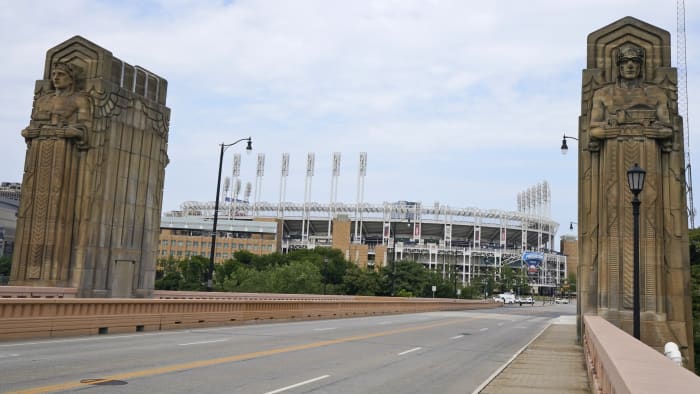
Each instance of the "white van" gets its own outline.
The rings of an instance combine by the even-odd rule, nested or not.
[[[498,302],[502,302],[505,304],[514,304],[515,302],[515,296],[511,293],[505,293],[495,296],[501,299],[502,300]]]

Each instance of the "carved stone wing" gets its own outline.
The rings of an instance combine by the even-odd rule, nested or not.
[[[120,95],[116,92],[112,91],[108,92],[103,90],[98,89],[98,87],[93,86],[88,93],[92,100],[93,104],[93,117],[95,121],[109,118],[117,116],[123,111],[127,109],[131,104],[129,99]]]

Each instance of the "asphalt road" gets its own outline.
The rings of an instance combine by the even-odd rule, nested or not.
[[[492,310],[456,312],[443,312],[287,323],[261,324],[229,327],[15,342],[0,342],[0,392],[169,393],[470,393],[544,329],[552,318],[575,313],[575,305],[508,306]]]

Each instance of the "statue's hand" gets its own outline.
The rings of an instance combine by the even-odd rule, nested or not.
[[[39,129],[27,127],[28,128],[23,129],[21,133],[22,136],[26,139],[32,139],[38,137],[40,133]]]
[[[82,139],[84,135],[84,131],[80,129],[73,127],[67,127],[63,129],[64,137],[65,138],[75,138]]]
[[[617,128],[608,126],[607,124],[601,125],[592,125],[590,129],[590,133],[591,137],[598,139],[614,138],[619,135],[619,131]]]
[[[662,122],[656,121],[650,125],[651,127],[644,133],[647,137],[660,139],[667,138],[672,136],[672,129],[666,124]]]

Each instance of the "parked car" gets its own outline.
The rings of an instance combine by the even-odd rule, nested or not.
[[[556,304],[569,304],[569,300],[566,298],[556,298],[555,301]]]
[[[533,298],[528,296],[529,297],[524,297],[520,299],[520,303],[523,304],[534,304],[534,302]]]
[[[510,293],[505,293],[494,296],[494,300],[497,302],[502,302],[506,304],[512,304],[516,303],[516,300],[514,295]]]

